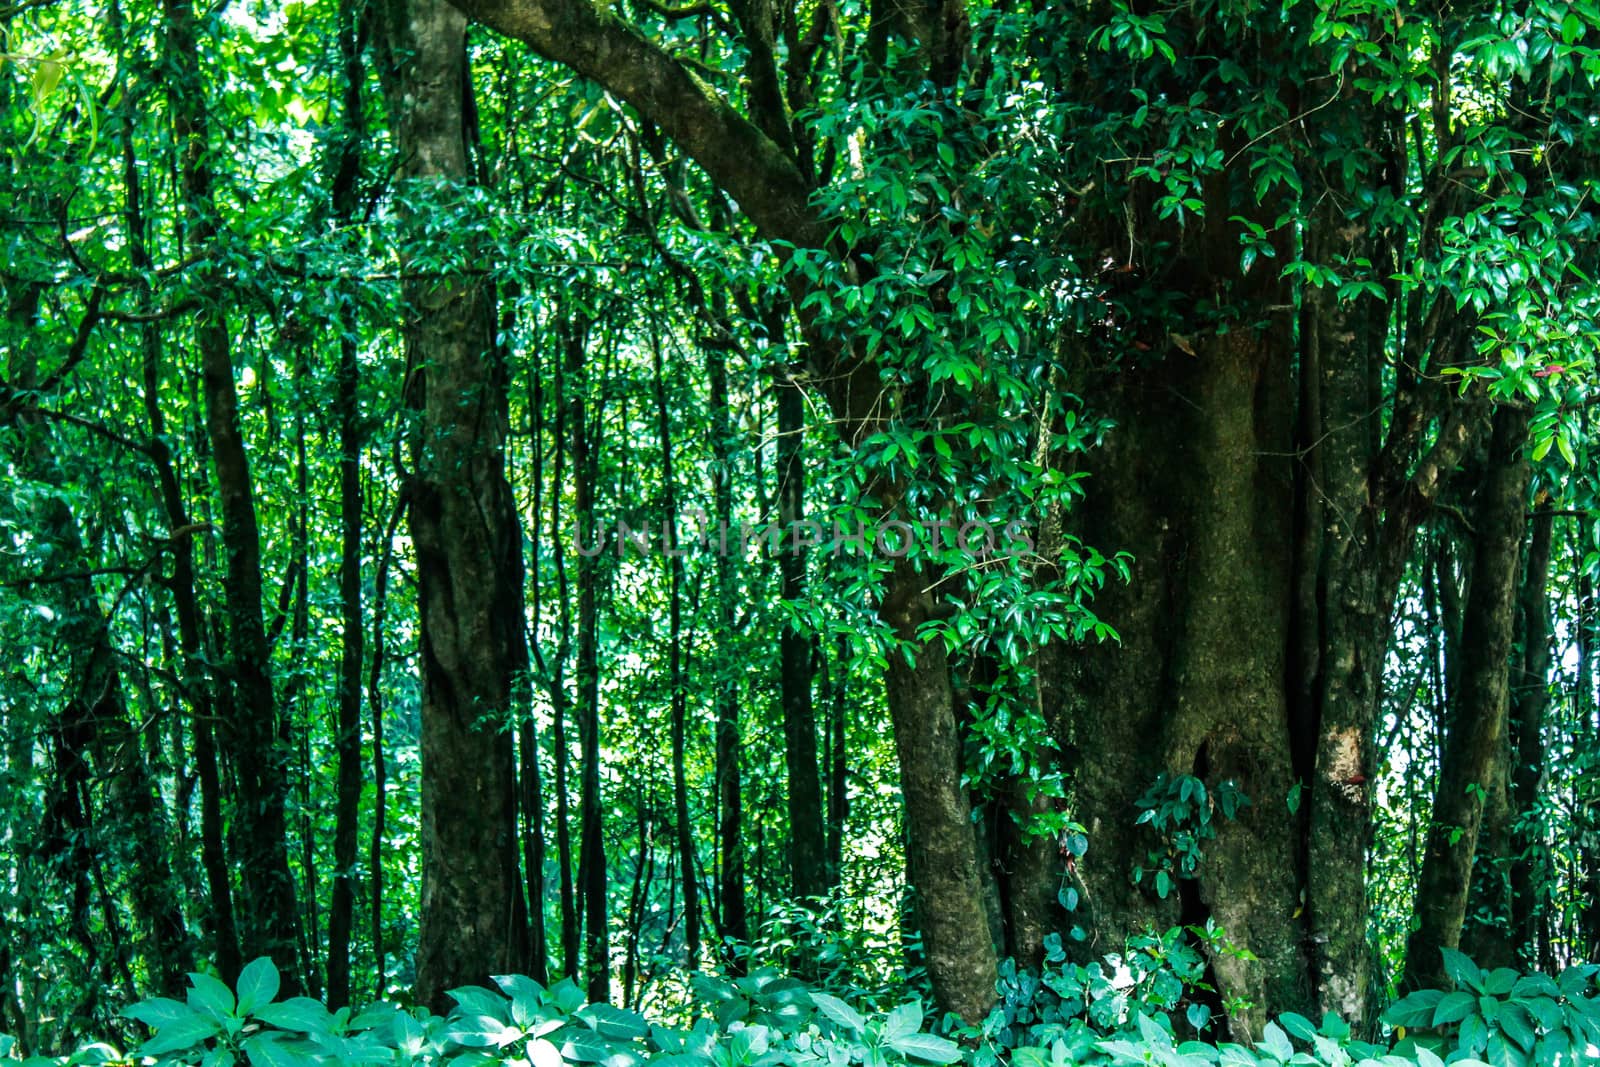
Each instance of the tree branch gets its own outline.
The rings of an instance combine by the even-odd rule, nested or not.
[[[499,32],[525,42],[547,58],[568,67],[635,107],[677,142],[738,203],[741,209],[766,235],[807,247],[823,247],[828,231],[808,202],[811,190],[797,165],[773,140],[640,31],[589,0],[452,0],[462,11]]]

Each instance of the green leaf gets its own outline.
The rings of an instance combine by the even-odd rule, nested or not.
[[[1508,1004],[1501,1010],[1497,1022],[1501,1031],[1524,1051],[1532,1051],[1536,1036],[1532,1020],[1527,1010],[1516,1004]]]
[[[1261,1042],[1257,1046],[1262,1047],[1280,1061],[1287,1061],[1293,1057],[1294,1051],[1292,1044],[1283,1030],[1275,1023],[1269,1022],[1264,1028]]]
[[[1433,1013],[1445,994],[1439,990],[1421,990],[1404,997],[1392,1004],[1382,1015],[1382,1021],[1391,1026],[1422,1027],[1431,1025]]]
[[[1502,1034],[1496,1032],[1489,1036],[1485,1054],[1489,1067],[1524,1067],[1525,1057],[1509,1043]]]
[[[269,1003],[277,996],[280,986],[279,972],[271,959],[267,957],[260,957],[245,965],[239,974],[238,983],[237,1011],[240,1016],[248,1016],[259,1007]]]
[[[526,1049],[526,1056],[531,1067],[564,1067],[564,1061],[559,1050],[554,1044],[542,1038],[536,1038],[527,1042]]]
[[[611,1051],[610,1043],[595,1032],[581,1027],[572,1027],[562,1032],[561,1056],[567,1061],[573,1063],[601,1063]]]
[[[570,1014],[574,1012],[586,1002],[586,997],[582,990],[575,984],[571,978],[564,978],[549,989],[549,994],[558,1009],[564,1014]]]
[[[196,1013],[185,1019],[176,1021],[164,1026],[140,1048],[140,1055],[158,1057],[189,1049],[220,1034],[222,1029],[216,1020]]]
[[[914,1033],[920,1029],[923,1021],[923,1008],[920,1000],[913,1000],[900,1005],[887,1015],[883,1028],[883,1035],[890,1039],[895,1037]]]
[[[961,1059],[960,1047],[948,1039],[931,1034],[913,1033],[892,1038],[888,1043],[894,1049],[909,1057],[925,1062],[940,1065],[953,1064]]]
[[[507,1028],[503,1022],[491,1016],[473,1013],[461,1015],[453,1020],[443,1033],[447,1039],[462,1045],[472,1047],[500,1046],[503,1033]]]
[[[1446,973],[1457,982],[1476,992],[1483,993],[1483,973],[1465,954],[1447,947],[1440,949]]]
[[[852,1007],[838,998],[828,994],[814,992],[813,997],[819,1011],[831,1022],[852,1036],[859,1036],[865,1032],[866,1024],[864,1018]]]
[[[606,1037],[621,1040],[631,1040],[648,1036],[650,1026],[639,1013],[618,1008],[608,1003],[592,1003],[573,1013]]]
[[[254,1018],[280,1029],[315,1034],[331,1034],[333,1030],[333,1016],[323,1004],[310,998],[294,997],[282,1002],[266,1005],[254,1011]]]
[[[1520,999],[1536,996],[1559,997],[1561,992],[1555,981],[1546,974],[1534,974],[1519,978],[1513,987],[1512,995]]]
[[[145,1000],[129,1006],[120,1013],[123,1017],[136,1020],[155,1030],[195,1018],[197,1014],[190,1006],[171,998],[159,997]]]
[[[481,986],[471,985],[448,990],[447,994],[457,1002],[459,1010],[465,1013],[488,1016],[503,1023],[509,1021],[509,1000],[499,992]]]
[[[1446,995],[1441,999],[1433,1013],[1430,1025],[1436,1027],[1459,1022],[1472,1014],[1477,1005],[1477,998],[1471,994],[1463,991],[1456,991]]]
[[[281,1036],[272,1032],[263,1032],[248,1038],[243,1044],[243,1049],[252,1067],[319,1067],[324,1062],[321,1057],[285,1046]]]
[[[219,979],[211,975],[195,972],[189,974],[191,986],[187,996],[188,1004],[196,1010],[210,1015],[219,1021],[225,1021],[235,1017],[236,1002],[233,992]]]

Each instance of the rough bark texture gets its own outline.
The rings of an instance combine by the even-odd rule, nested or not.
[[[423,884],[415,992],[418,1001],[442,1012],[454,985],[485,982],[490,974],[522,971],[527,965],[528,932],[519,874],[515,768],[509,719],[516,675],[527,670],[522,591],[521,533],[503,459],[506,425],[504,368],[495,357],[491,307],[481,284],[437,275],[406,283],[407,403],[418,415],[408,495],[411,537],[415,547],[421,623]],[[441,0],[394,0],[384,11],[386,95],[396,116],[402,179],[420,199],[468,179],[463,105],[466,95],[465,17]],[[413,213],[404,219],[413,240],[421,238],[426,222]]]
[[[911,663],[897,650],[890,653],[887,692],[900,771],[907,829],[907,861],[928,972],[940,1005],[973,1024],[982,1020],[993,1002],[997,957],[989,929],[974,842],[970,802],[964,786],[949,664],[942,641],[923,642],[916,629],[931,618],[932,602],[924,575],[903,559],[895,568],[880,614],[914,653]]]
[[[1248,997],[1256,1006],[1234,1020],[1235,1027],[1257,1035],[1266,1013],[1307,1003],[1297,906],[1299,861],[1296,830],[1283,806],[1291,785],[1287,708],[1283,686],[1290,586],[1289,523],[1292,502],[1287,435],[1290,385],[1282,350],[1282,330],[1238,330],[1206,341],[1193,357],[1174,350],[1165,359],[1114,372],[1101,395],[1120,425],[1089,458],[1094,487],[1080,518],[1087,543],[1115,545],[1135,556],[1133,580],[1098,597],[1096,611],[1119,626],[1121,647],[1088,647],[1059,656],[1061,705],[1046,710],[1076,756],[1077,814],[1088,830],[1091,849],[1079,863],[1094,953],[1120,950],[1122,938],[1150,921],[1159,928],[1211,918],[1260,958],[1258,964],[1221,956],[1211,961],[1225,994]],[[1199,776],[1210,788],[1230,778],[1251,802],[1234,822],[1215,815],[1219,836],[1206,847],[1202,876],[1163,900],[1132,885],[1129,874],[1155,842],[1131,831],[1138,797],[1162,771]]]
[[[1447,734],[1424,862],[1417,889],[1417,926],[1408,942],[1403,985],[1409,988],[1444,988],[1448,982],[1439,950],[1459,946],[1487,787],[1504,759],[1512,630],[1530,467],[1524,451],[1528,430],[1527,413],[1507,406],[1496,411],[1486,471],[1474,509],[1474,555],[1462,634],[1460,683]]]

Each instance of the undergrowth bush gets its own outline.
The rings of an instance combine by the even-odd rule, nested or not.
[[[1126,952],[1088,966],[1068,963],[1059,943],[1052,940],[1042,975],[1005,967],[999,985],[1000,1001],[982,1026],[953,1030],[955,1039],[928,1031],[924,1006],[916,999],[882,1012],[862,1012],[840,998],[765,968],[742,978],[692,977],[696,1021],[686,1029],[656,1025],[637,1012],[590,1002],[570,979],[545,987],[523,976],[498,976],[495,988],[471,986],[451,991],[457,1005],[445,1016],[387,1003],[334,1011],[305,996],[278,1000],[279,975],[268,959],[246,965],[234,990],[211,975],[193,974],[186,999],[156,998],[134,1004],[124,1014],[152,1031],[147,1041],[127,1055],[109,1043],[89,1043],[67,1057],[21,1059],[20,1067],[519,1067],[945,1067],[963,1061],[970,1067],[1070,1067],[1076,1065],[1187,1067],[1560,1067],[1600,1063],[1600,965],[1571,966],[1558,977],[1481,970],[1459,953],[1447,953],[1447,966],[1458,990],[1413,992],[1383,1015],[1392,1037],[1384,1043],[1358,1040],[1345,1022],[1330,1014],[1319,1023],[1294,1013],[1280,1015],[1253,1044],[1196,1039],[1219,1026],[1195,994],[1208,992],[1193,934],[1218,939],[1216,932],[1176,930],[1131,941]],[[12,1042],[0,1035],[0,1058],[19,1063]]]

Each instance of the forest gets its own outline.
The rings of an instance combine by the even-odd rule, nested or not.
[[[1600,376],[1600,2],[1561,0],[0,0],[0,1061],[24,1067],[901,1067],[1570,1065],[1600,1063],[1600,440],[1588,416]]]

